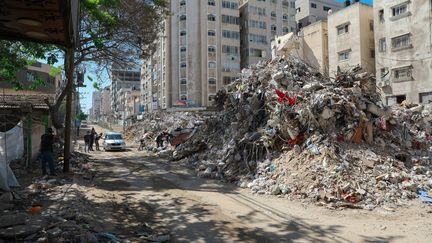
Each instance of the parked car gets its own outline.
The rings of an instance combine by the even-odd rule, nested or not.
[[[125,150],[126,148],[126,146],[125,142],[121,133],[110,132],[106,132],[104,138],[102,145],[105,151],[112,150]]]

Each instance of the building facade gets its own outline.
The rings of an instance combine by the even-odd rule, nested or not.
[[[329,75],[329,63],[328,26],[327,21],[323,20],[311,24],[303,28],[299,33],[299,37],[301,37],[302,41],[301,43],[303,52],[303,59],[306,63],[315,68],[319,69],[321,73],[325,75]]]
[[[113,65],[111,68],[111,77],[112,77],[110,89],[111,93],[110,92],[111,98],[111,109],[113,113],[114,118],[120,118],[121,114],[119,111],[121,105],[119,97],[119,93],[120,89],[131,88],[136,90],[140,90],[140,74],[141,72],[139,66],[121,67],[118,65]]]
[[[109,87],[105,87],[105,88],[101,90],[101,119],[99,119],[103,122],[108,123],[112,122],[111,119],[112,115],[111,102],[111,94],[110,89]]]
[[[99,121],[101,117],[102,99],[102,92],[97,90],[92,93],[92,107],[90,110],[90,119],[94,121]]]
[[[332,14],[328,18],[328,33],[329,39],[328,44],[329,48],[329,73],[330,77],[334,77],[337,73],[338,67],[342,70],[347,70],[357,66],[361,66],[365,72],[375,73],[375,55],[374,32],[373,9],[371,6],[358,2],[356,2]]]
[[[119,125],[127,126],[131,125],[133,120],[134,120],[139,113],[140,101],[140,97],[141,93],[140,90],[132,88],[121,88],[118,93],[119,103],[118,111],[120,115],[118,122]]]
[[[257,63],[259,61],[271,58],[271,41],[275,39],[275,36],[281,36],[291,32],[295,32],[296,27],[295,16],[295,4],[294,0],[290,1],[286,0],[271,1],[249,0],[244,0],[240,6],[241,26],[241,67],[244,68]]]
[[[413,103],[429,103],[432,99],[432,20],[431,16],[432,10],[432,2],[428,0],[418,0],[414,1],[398,0],[385,1],[383,0],[374,0],[375,34],[377,77],[377,87],[383,91],[385,101],[389,106],[406,100]]]
[[[240,70],[240,37],[239,0],[210,0],[206,1],[198,0],[171,1],[170,6],[172,14],[166,21],[165,32],[159,37],[156,53],[149,59],[144,62],[141,86],[143,88],[142,99],[146,110],[165,109],[175,106],[196,107],[204,107],[211,106],[217,91],[237,77]]]
[[[328,15],[337,11],[342,8],[343,8],[343,4],[334,0],[295,0],[295,18],[297,22],[297,28],[300,29],[309,25],[312,23],[317,22],[323,20],[327,20]]]

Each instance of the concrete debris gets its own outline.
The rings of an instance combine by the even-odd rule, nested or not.
[[[116,211],[121,206],[130,211],[125,204],[116,203],[110,199],[108,203],[91,204],[89,198],[93,194],[85,194],[90,189],[82,184],[86,182],[90,183],[96,174],[87,156],[79,153],[72,153],[71,168],[75,175],[72,179],[69,175],[52,177],[48,176],[31,178],[24,169],[15,168],[17,178],[27,178],[21,181],[31,180],[26,187],[20,191],[4,192],[0,191],[0,196],[9,203],[0,202],[0,242],[45,242],[125,242],[129,239],[138,239],[141,235],[145,235],[146,239],[140,239],[139,242],[161,242],[169,240],[169,235],[160,235],[143,222],[143,226],[138,225],[135,229],[139,228],[140,236],[133,233],[121,237],[105,232],[108,222],[95,213],[95,207],[108,213],[114,212],[112,207],[116,207]],[[106,197],[106,195],[99,195],[92,200],[97,200],[101,197]]]
[[[230,84],[216,95],[216,106],[221,110],[206,118],[193,118],[204,120],[194,135],[175,149],[173,158],[196,168],[199,176],[207,178],[218,178],[251,189],[254,193],[283,194],[290,198],[323,203],[331,207],[350,207],[370,209],[379,206],[399,206],[416,197],[416,189],[423,189],[428,191],[432,188],[428,181],[432,173],[431,140],[432,105],[411,105],[388,107],[383,104],[381,96],[376,90],[374,77],[365,73],[359,68],[338,74],[334,80],[326,77],[293,56],[260,63],[242,71],[240,79]],[[209,170],[209,164],[213,164],[215,169]],[[167,125],[166,129],[175,129]]]

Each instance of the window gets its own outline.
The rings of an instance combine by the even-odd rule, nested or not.
[[[401,104],[402,102],[406,100],[406,96],[404,95],[399,95],[395,96],[392,96],[386,97],[387,103],[388,106],[392,106],[397,104]]]
[[[248,48],[250,49],[247,49],[247,56],[258,57],[264,57],[265,59],[266,55],[266,54],[264,50],[256,49],[252,48]]]
[[[316,10],[317,6],[315,3],[314,3],[311,3],[311,8],[315,8]]]
[[[36,80],[36,76],[31,72],[27,71],[26,74],[26,79],[28,82],[32,82]]]
[[[236,31],[224,30],[223,31],[222,36],[225,38],[234,39],[239,40],[240,38],[240,33]]]
[[[187,101],[187,96],[185,95],[181,95],[180,98],[180,100],[185,101]]]
[[[185,79],[181,79],[180,82],[181,85],[186,85],[187,84],[187,80]]]
[[[373,20],[370,20],[370,24],[369,22],[370,27],[370,31],[372,31],[373,33],[374,29],[374,24]]]
[[[407,3],[396,6],[392,8],[392,16],[398,16],[406,13],[407,11],[407,4],[405,4]]]
[[[210,86],[211,85],[216,85],[216,79],[214,78],[209,78],[208,82]]]
[[[181,31],[180,34],[180,36],[186,36],[186,31]]]
[[[384,22],[384,10],[382,9],[380,10],[379,10],[378,14],[380,22]]]
[[[209,62],[208,64],[208,68],[216,68],[216,63],[214,62]]]
[[[213,30],[208,30],[208,36],[216,36],[216,32]]]
[[[180,2],[180,6],[185,6],[186,5],[186,1],[185,0],[181,0]]]
[[[266,15],[265,10],[265,8],[257,7],[253,6],[249,6],[248,8],[249,12],[250,13],[255,15],[264,16]]]
[[[180,50],[180,52],[186,52],[186,47],[181,47]]]
[[[223,79],[223,84],[226,85],[230,84],[231,82],[231,77],[224,76]]]
[[[283,29],[283,33],[289,33],[289,28],[288,27],[284,27]]]
[[[182,21],[186,20],[186,15],[181,15],[180,18],[181,22]]]
[[[349,51],[345,51],[338,53],[338,60],[340,61],[344,61],[349,59],[349,57],[350,51],[348,50]]]
[[[209,14],[208,17],[208,21],[216,21],[216,16],[212,14]]]
[[[393,38],[392,39],[392,48],[395,49],[410,47],[411,45],[410,34],[407,34]]]
[[[282,5],[284,7],[289,7],[289,2],[287,0],[283,0]]]
[[[323,11],[329,12],[327,11],[331,10],[331,7],[323,6]]]
[[[426,92],[424,93],[420,93],[419,95],[419,99],[420,103],[425,104],[431,103],[432,101],[432,92]]]
[[[180,66],[182,68],[186,68],[187,66],[187,64],[185,63],[181,63]]]
[[[227,1],[222,1],[222,8],[237,9],[238,9],[239,6],[238,3]]]
[[[386,38],[382,38],[380,39],[379,40],[379,52],[386,52]]]
[[[273,4],[277,4],[277,0],[271,0],[272,5]]]
[[[239,17],[232,16],[228,15],[222,15],[222,21],[223,23],[232,24],[239,25]]]
[[[248,25],[249,28],[255,28],[262,29],[266,29],[266,22],[262,21],[253,20],[249,20]]]
[[[388,79],[388,75],[389,73],[388,68],[381,68],[380,71],[380,75],[382,80],[384,79]]]
[[[208,48],[208,52],[212,53],[216,52],[216,47],[213,46],[209,46]]]
[[[224,53],[234,55],[239,55],[239,47],[235,46],[223,45],[222,48],[222,53]]]
[[[261,44],[267,44],[267,37],[264,35],[249,34],[249,42]]]
[[[395,81],[405,81],[412,80],[412,66],[408,66],[406,67],[398,68],[393,70],[393,74],[395,79]]]
[[[371,48],[370,53],[371,58],[375,58],[375,51],[376,50],[372,49]]]
[[[347,23],[348,24],[344,24],[337,27],[337,34],[340,35],[344,34],[349,32],[349,24]]]
[[[294,10],[295,6],[295,2],[293,1],[289,3],[291,9],[292,7]]]
[[[215,0],[208,0],[208,5],[213,6],[215,6]]]
[[[284,14],[283,16],[283,20],[287,21],[288,19],[288,15]]]
[[[296,11],[298,13],[302,12],[301,11],[301,8],[297,8]]]
[[[277,29],[278,28],[274,25],[271,25],[271,31],[276,31]]]
[[[273,10],[271,13],[271,17],[276,18],[277,16],[275,12]]]

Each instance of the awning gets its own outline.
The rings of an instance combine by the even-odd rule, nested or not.
[[[23,40],[60,45],[61,46],[70,47],[77,43],[79,28],[79,0],[41,0],[37,1],[15,0],[0,0],[0,39]]]

